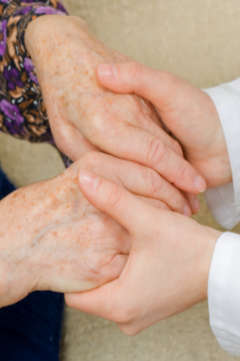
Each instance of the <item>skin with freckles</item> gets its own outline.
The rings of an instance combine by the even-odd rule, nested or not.
[[[125,56],[108,49],[90,34],[85,23],[81,19],[73,17],[64,17],[52,15],[39,18],[29,23],[25,36],[25,42],[34,63],[46,106],[51,127],[56,143],[60,149],[72,159],[76,160],[87,150],[97,149],[124,159],[135,161],[155,170],[158,174],[168,182],[165,191],[169,191],[168,200],[173,187],[195,194],[205,190],[205,181],[193,167],[184,160],[180,145],[162,129],[157,113],[151,105],[140,97],[133,95],[121,95],[108,91],[99,85],[96,75],[97,65],[103,62],[123,62],[128,60]],[[191,214],[190,209],[185,198],[185,214]],[[178,195],[184,201],[182,194],[176,189]],[[171,207],[170,201],[165,202]]]
[[[117,276],[125,261],[125,255],[128,249],[127,244],[122,241],[124,230],[104,215],[94,209],[81,194],[77,180],[77,176],[81,166],[80,161],[60,176],[48,181],[32,185],[18,190],[3,200],[0,204],[1,232],[0,247],[0,270],[1,274],[0,299],[0,307],[16,302],[33,290],[52,290],[62,292],[69,290],[73,291],[90,288],[105,282],[110,278]]]
[[[90,204],[80,191],[78,178],[80,173],[85,170],[92,171],[113,181],[137,195],[141,200],[158,208],[168,208],[161,200],[161,181],[151,169],[129,161],[121,160],[99,152],[89,152],[59,176],[53,179],[19,189],[0,202],[0,220],[1,224],[0,241],[0,307],[16,302],[34,290],[49,290],[63,292],[74,292],[96,287],[119,276],[125,264],[130,247],[126,230],[116,222]]]

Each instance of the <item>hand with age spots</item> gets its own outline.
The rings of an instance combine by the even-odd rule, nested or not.
[[[50,124],[56,143],[60,150],[73,160],[78,159],[84,152],[95,149],[103,151],[119,158],[134,161],[149,167],[157,172],[168,185],[164,186],[167,196],[163,201],[171,208],[171,202],[172,188],[174,187],[184,202],[183,196],[177,189],[194,194],[204,191],[206,184],[200,174],[183,158],[181,146],[162,129],[158,115],[150,104],[139,97],[134,95],[121,95],[108,91],[99,85],[96,74],[96,67],[103,62],[125,62],[128,58],[107,48],[90,34],[85,24],[80,18],[59,16],[52,15],[39,18],[30,23],[25,33],[25,43],[33,60],[47,110]],[[181,209],[175,208],[173,209],[189,215],[192,212],[185,199],[185,207]],[[192,206],[194,212],[199,208]]]
[[[1,224],[0,245],[0,307],[15,303],[33,290],[51,290],[61,292],[74,292],[96,287],[118,277],[125,263],[130,246],[125,229],[105,214],[93,207],[81,193],[78,182],[79,173],[84,170],[89,170],[123,185],[132,192],[139,195],[142,200],[158,207],[167,208],[160,200],[159,179],[152,170],[132,162],[116,159],[111,156],[97,152],[92,152],[87,154],[74,164],[61,175],[53,179],[28,186],[14,192],[0,202],[0,220]]]

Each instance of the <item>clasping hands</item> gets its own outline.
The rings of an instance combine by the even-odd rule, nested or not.
[[[221,232],[200,225],[194,221],[173,212],[163,210],[142,202],[133,195],[117,185],[89,172],[81,175],[81,189],[89,201],[120,223],[128,232],[127,238],[131,245],[129,257],[123,272],[118,279],[90,292],[66,295],[66,300],[69,305],[86,312],[92,313],[116,322],[123,332],[132,335],[165,318],[180,312],[207,298],[208,276],[215,245]],[[100,83],[110,90],[125,94],[137,94],[152,102],[165,125],[182,143],[187,158],[206,179],[209,187],[214,187],[231,182],[231,170],[220,120],[213,102],[208,95],[184,81],[170,74],[155,71],[134,63],[98,66],[98,78]]]
[[[205,178],[208,187],[215,187],[229,183],[232,179],[231,168],[224,136],[218,113],[212,100],[206,93],[190,84],[186,81],[170,73],[154,70],[134,62],[122,64],[109,64],[98,66],[98,78],[100,83],[106,88],[121,94],[136,94],[151,102],[155,107],[162,121],[178,140],[183,147],[184,152],[187,159],[192,165]]]
[[[125,229],[111,218],[91,205],[84,196],[79,187],[79,174],[87,170],[96,173],[122,185],[135,194],[145,203],[152,204],[157,208],[166,207],[160,200],[159,179],[153,171],[138,164],[118,159],[99,152],[89,152],[60,175],[52,179],[21,188],[0,201],[0,216],[1,226],[0,249],[0,308],[18,301],[34,290],[50,290],[60,292],[75,292],[97,287],[119,276],[127,260],[130,246]]]
[[[169,208],[184,214],[190,215],[198,210],[198,205],[192,196],[183,196],[182,191],[193,194],[197,194],[206,190],[206,183],[200,172],[196,171],[192,165],[184,159],[181,148],[176,140],[169,136],[161,127],[158,115],[151,105],[140,97],[132,94],[124,95],[114,93],[103,88],[98,82],[96,76],[96,67],[103,62],[127,62],[128,58],[107,48],[90,34],[86,26],[81,19],[74,17],[55,16],[51,15],[42,17],[35,20],[30,24],[26,32],[25,41],[34,63],[46,106],[50,124],[56,143],[60,150],[74,160],[79,159],[82,154],[90,150],[100,150],[119,158],[137,162],[153,170],[158,176],[162,185],[162,199]]]
[[[74,307],[82,311],[94,314],[116,322],[122,331],[129,335],[133,335],[156,322],[179,312],[205,299],[207,294],[208,273],[215,244],[220,232],[198,224],[196,221],[170,211],[162,210],[139,199],[119,185],[115,184],[88,171],[83,171],[80,176],[80,182],[81,190],[92,204],[115,219],[126,231],[126,238],[130,245],[130,254],[125,267],[119,278],[95,290],[86,293],[72,294],[66,295],[66,301],[69,306]]]

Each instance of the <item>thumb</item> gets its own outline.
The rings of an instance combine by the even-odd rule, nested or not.
[[[93,173],[86,170],[81,170],[79,174],[79,182],[81,190],[88,200],[97,208],[108,214],[131,233],[136,233],[136,230],[140,230],[144,224],[148,224],[148,219],[150,214],[153,209],[150,205],[145,202],[143,202],[135,196],[130,193],[121,186],[107,180],[98,176]]]
[[[164,106],[165,102],[169,101],[169,98],[172,97],[172,91],[173,85],[176,81],[177,78],[168,72],[163,72],[149,68],[136,62],[128,62],[130,63],[108,64],[102,64],[97,67],[97,76],[100,84],[112,91],[120,93],[134,93],[143,97],[156,106]]]
[[[75,308],[83,312],[92,314],[114,321],[113,311],[116,307],[116,300],[121,298],[121,287],[118,279],[117,279],[102,286],[98,288],[85,292],[75,293],[71,293],[65,294],[65,301],[68,306],[72,308]]]

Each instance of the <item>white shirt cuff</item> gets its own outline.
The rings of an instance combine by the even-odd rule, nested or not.
[[[206,190],[205,196],[208,206],[217,222],[226,229],[231,230],[234,226],[238,224],[240,220],[240,213],[238,209],[235,204],[235,196],[233,187],[233,183],[232,183],[219,187],[214,188]]]
[[[223,186],[208,190],[206,193],[206,197],[208,205],[216,219],[224,228],[231,229],[240,221],[240,78],[230,83],[223,84],[217,87],[204,90],[210,96],[214,103],[218,112],[221,122],[227,146],[232,172],[233,183]]]
[[[212,261],[209,274],[208,291],[208,298],[210,321],[211,328],[222,348],[231,354],[239,356],[240,354],[240,236],[236,234],[228,232],[221,235],[217,242]]]

